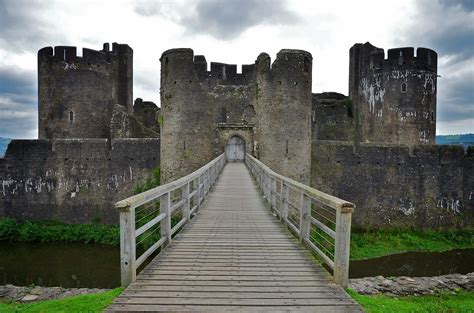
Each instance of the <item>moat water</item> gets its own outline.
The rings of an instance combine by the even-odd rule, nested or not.
[[[77,287],[100,288],[113,288],[120,286],[120,266],[119,262],[120,252],[119,247],[107,245],[87,244],[41,243],[12,243],[0,241],[0,285],[11,284],[22,286],[34,285],[43,286]],[[350,262],[350,278],[355,278],[382,275],[387,276],[430,276],[457,273],[465,274],[469,272],[474,272],[474,249],[465,249],[442,252],[411,252],[396,254],[378,258]]]
[[[408,252],[389,255],[377,258],[353,261],[350,262],[350,278],[358,278],[376,276],[380,275],[385,276],[407,276],[411,277],[434,276],[458,273],[463,275],[474,271],[474,249],[461,249],[457,250],[452,250],[441,252]]]

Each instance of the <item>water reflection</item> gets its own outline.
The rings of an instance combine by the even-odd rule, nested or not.
[[[112,288],[120,286],[120,248],[108,245],[61,243],[18,243],[0,242],[0,284],[12,284],[22,286],[34,285],[43,286],[78,287],[99,288]]]
[[[443,275],[455,273],[464,274],[474,272],[474,249],[462,249],[460,250],[453,250],[442,252],[410,252],[395,254],[377,258],[350,262],[350,278],[356,278],[376,276],[380,275],[385,276],[410,276],[414,277]]]

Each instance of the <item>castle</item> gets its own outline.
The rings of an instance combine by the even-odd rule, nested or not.
[[[472,225],[474,220],[474,149],[455,146],[434,146],[436,123],[437,56],[434,50],[406,48],[388,50],[387,59],[383,50],[368,43],[354,45],[349,51],[349,96],[333,93],[312,94],[312,55],[307,51],[283,49],[272,63],[267,53],[261,53],[253,64],[243,66],[239,74],[236,65],[211,62],[209,71],[206,58],[190,49],[173,49],[165,51],[160,58],[161,68],[160,107],[137,98],[133,106],[133,51],[129,46],[114,43],[111,50],[107,43],[100,52],[84,48],[82,57],[77,56],[75,47],[42,48],[38,53],[39,140],[13,140],[4,159],[0,159],[0,178],[3,188],[0,198],[0,216],[12,216],[19,219],[57,218],[70,222],[85,222],[97,219],[103,222],[116,222],[118,217],[112,202],[130,195],[134,185],[145,180],[153,168],[160,166],[162,182],[168,182],[187,174],[224,152],[230,161],[242,161],[245,153],[251,153],[276,172],[355,203],[358,209],[353,222],[359,226],[435,227]]]

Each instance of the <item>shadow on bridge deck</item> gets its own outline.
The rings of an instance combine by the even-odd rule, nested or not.
[[[262,198],[244,163],[228,163],[225,167],[208,199],[204,203],[196,218],[174,239],[172,245],[168,247],[139,274],[136,281],[129,286],[113,303],[107,310],[112,311],[216,311],[221,312],[228,311],[251,312],[259,311],[350,312],[358,312],[362,311],[359,305],[346,294],[344,290],[333,282],[331,276],[321,267],[315,265],[297,243],[265,206]]]

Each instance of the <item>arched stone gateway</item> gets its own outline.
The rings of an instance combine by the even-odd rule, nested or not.
[[[237,136],[232,136],[228,141],[226,145],[226,157],[229,163],[230,162],[244,162],[246,149],[245,144],[245,142],[241,137]]]

